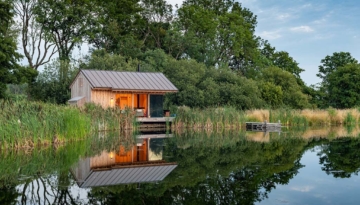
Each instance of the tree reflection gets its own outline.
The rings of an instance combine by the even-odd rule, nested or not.
[[[15,188],[15,186],[6,186],[8,187],[4,187],[0,188],[0,204],[16,204],[16,200],[20,195]]]
[[[58,177],[54,175],[29,177],[17,185],[12,185],[5,188],[0,189],[0,204],[84,204],[84,203],[79,196],[74,196],[70,189],[75,183],[71,178],[73,177],[67,172],[59,176]]]
[[[360,146],[360,139],[347,137],[345,138],[340,138],[336,140],[331,141],[321,146],[321,150],[318,154],[320,157],[320,164],[323,165],[322,170],[326,172],[328,175],[332,175],[336,178],[350,178],[352,174],[358,174],[360,166],[360,152],[359,154]]]
[[[88,194],[90,204],[253,204],[267,198],[269,192],[275,188],[277,184],[287,184],[298,172],[301,167],[300,160],[307,144],[305,140],[298,138],[291,138],[274,140],[268,143],[263,143],[240,140],[232,144],[211,146],[205,146],[201,141],[187,142],[181,143],[190,145],[185,148],[178,149],[177,138],[166,140],[166,146],[164,150],[165,156],[178,163],[178,167],[166,177],[164,181],[158,184],[124,185],[109,187],[93,188]],[[198,146],[197,142],[203,146]]]

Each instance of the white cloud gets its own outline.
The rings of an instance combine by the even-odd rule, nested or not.
[[[312,6],[312,4],[310,3],[308,3],[303,5],[299,8],[301,9],[305,9],[313,7]]]
[[[309,192],[315,187],[309,186],[303,186],[301,187],[291,187],[291,190],[302,192]]]
[[[294,27],[290,28],[291,31],[296,32],[300,32],[309,33],[315,31],[309,26],[297,26],[299,27]]]
[[[276,18],[279,20],[286,20],[290,18],[292,16],[290,14],[286,13],[278,15],[277,16]]]
[[[277,39],[282,37],[282,34],[281,36],[280,31],[264,31],[260,33],[259,32],[259,36],[260,36],[264,39],[268,40],[272,40]]]

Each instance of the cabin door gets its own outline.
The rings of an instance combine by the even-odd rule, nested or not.
[[[121,109],[131,108],[131,95],[127,94],[117,94],[116,97],[116,105]]]

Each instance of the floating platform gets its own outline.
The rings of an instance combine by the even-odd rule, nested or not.
[[[281,131],[281,125],[280,121],[277,123],[269,123],[265,121],[263,122],[246,122],[246,130],[249,131]]]

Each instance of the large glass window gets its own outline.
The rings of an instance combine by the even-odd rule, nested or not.
[[[163,117],[163,95],[150,95],[150,116],[153,117]]]

